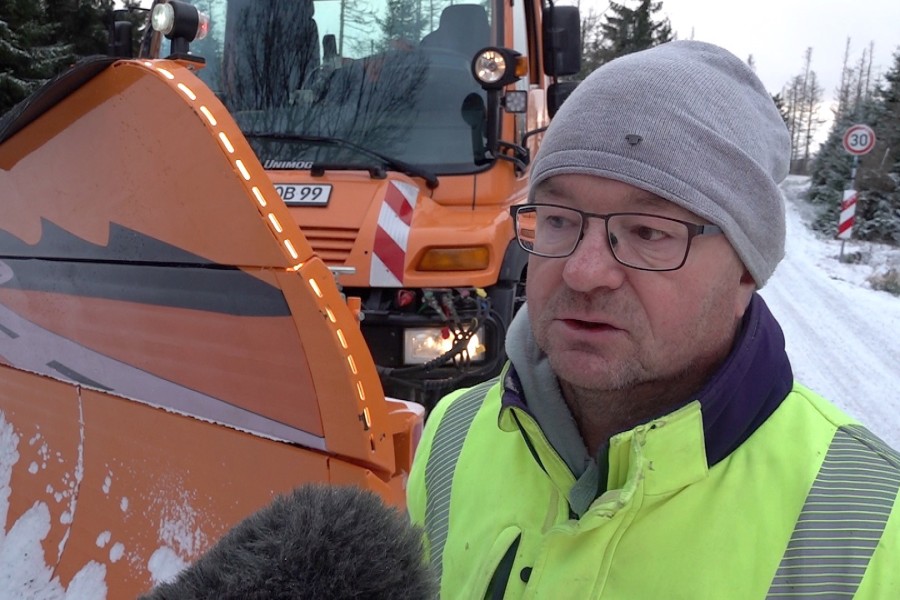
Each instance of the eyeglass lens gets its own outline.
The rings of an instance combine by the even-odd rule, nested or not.
[[[626,213],[597,217],[606,220],[609,244],[616,259],[623,264],[640,269],[663,270],[678,268],[685,259],[690,240],[690,233],[686,223],[659,216]],[[518,238],[523,248],[530,252],[547,257],[564,257],[573,253],[582,236],[584,214],[574,209],[550,205],[530,205],[518,210],[516,225]]]

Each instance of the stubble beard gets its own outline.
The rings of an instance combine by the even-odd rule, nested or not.
[[[634,309],[626,306],[616,306],[609,295],[588,297],[568,291],[554,295],[540,315],[530,313],[535,342],[548,358],[552,369],[562,385],[588,393],[598,394],[622,391],[640,383],[648,377],[645,357],[641,357],[639,347],[634,343],[636,336],[647,338],[647,333],[634,331]],[[613,349],[601,349],[588,344],[561,346],[550,330],[556,318],[565,308],[573,308],[588,314],[604,314],[615,315],[617,320],[628,324],[629,328],[626,334],[632,343],[629,349],[612,354]]]
[[[608,295],[589,297],[567,291],[551,298],[541,315],[531,315],[535,342],[548,358],[566,400],[578,420],[578,414],[602,412],[614,420],[629,421],[663,413],[684,404],[715,371],[728,353],[732,337],[727,334],[719,336],[710,333],[718,327],[709,325],[694,333],[709,343],[686,362],[672,368],[680,349],[672,340],[668,341],[667,348],[652,347],[652,332],[645,328],[634,307],[625,301],[618,301]],[[621,349],[604,349],[586,345],[561,347],[550,331],[555,315],[562,314],[560,309],[573,307],[587,312],[613,315],[629,328],[626,333],[630,344]],[[725,308],[711,300],[699,313],[706,316]],[[619,352],[615,356],[604,353]]]

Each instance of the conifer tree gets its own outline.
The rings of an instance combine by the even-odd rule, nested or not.
[[[856,123],[868,124],[876,132],[877,144],[871,152],[860,159],[855,184],[858,194],[854,233],[856,238],[900,244],[900,51],[897,52],[892,67],[872,93],[868,93],[866,79],[869,69],[865,56],[856,67],[848,68],[842,80],[845,102],[837,114],[828,138],[821,148],[813,165],[808,200],[823,206],[823,211],[814,224],[815,228],[832,235],[836,232],[840,204],[844,189],[849,188],[853,157],[843,150],[842,137],[847,128]]]
[[[855,229],[855,234],[862,239],[900,244],[900,50],[897,51],[891,69],[884,75],[883,82],[876,86],[872,102],[873,106],[870,123],[875,131],[877,142],[872,152],[862,157],[860,163],[858,185],[860,192],[858,225]]]
[[[789,121],[789,117],[783,96],[779,93],[772,96],[773,101],[781,116],[786,125],[787,125]]]
[[[108,22],[113,6],[113,0],[44,0],[46,21],[55,24],[54,36],[58,41],[71,45],[73,56],[82,57],[106,53],[108,45]]]
[[[9,0],[0,0],[0,116],[27,95],[30,89],[30,83],[24,77],[31,55],[27,49],[26,42],[14,28],[21,17],[17,14],[13,14],[12,8],[14,3]]]
[[[0,115],[4,113],[43,83],[63,69],[74,57],[68,44],[54,42],[56,24],[48,22],[42,3],[34,0],[0,0]]]
[[[639,0],[633,9],[626,4],[634,0],[627,0],[623,3],[611,2],[602,20],[597,21],[597,30],[583,33],[587,45],[584,50],[580,77],[584,77],[598,67],[620,56],[649,48],[674,39],[674,35],[668,18],[656,21],[655,16],[662,8],[662,1]]]
[[[808,173],[813,143],[818,127],[824,122],[816,116],[822,99],[823,90],[819,84],[816,72],[811,68],[812,58],[812,47],[806,49],[804,56],[804,68],[802,73],[795,76],[783,90],[783,97],[786,117],[786,123],[791,134],[792,149],[791,162],[791,173]]]
[[[426,24],[421,11],[421,4],[419,0],[388,0],[387,7],[387,15],[378,22],[383,32],[385,43],[392,39],[402,39],[416,44],[421,37]]]
[[[600,27],[603,13],[598,13],[593,7],[589,7],[586,11],[581,11],[581,26],[580,30],[582,55],[581,70],[573,79],[582,80],[599,65],[599,53],[602,46],[602,33]]]
[[[813,224],[813,228],[830,235],[836,234],[837,230],[840,205],[843,197],[843,190],[849,187],[849,183],[853,161],[851,156],[844,151],[842,145],[842,137],[845,130],[852,124],[853,120],[848,113],[836,118],[827,138],[820,148],[810,172],[810,186],[806,196],[809,201],[822,207],[822,211]]]

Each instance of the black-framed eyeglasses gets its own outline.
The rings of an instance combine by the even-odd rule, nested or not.
[[[722,228],[708,224],[703,225],[672,218],[637,212],[597,214],[559,205],[537,203],[510,207],[510,211],[515,223],[515,232],[519,245],[529,253],[548,258],[563,258],[571,255],[582,239],[588,218],[602,219],[605,223],[609,247],[615,259],[622,265],[639,270],[654,271],[670,271],[679,269],[685,264],[693,238],[700,235],[722,234]]]

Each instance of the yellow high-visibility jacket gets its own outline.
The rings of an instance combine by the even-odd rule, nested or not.
[[[704,421],[707,397],[696,399],[673,412],[612,437],[608,446],[608,472],[605,489],[579,517],[567,501],[577,478],[550,443],[525,404],[511,400],[509,364],[500,378],[447,396],[430,414],[408,486],[408,508],[414,522],[424,526],[430,560],[441,576],[441,598],[668,599],[858,598],[900,599],[900,455],[825,400],[796,383],[761,421],[712,461]],[[755,318],[767,318],[768,312],[757,307]],[[758,343],[758,335],[737,345],[752,345]],[[745,368],[730,360],[724,369]],[[728,388],[716,392],[728,402]]]

